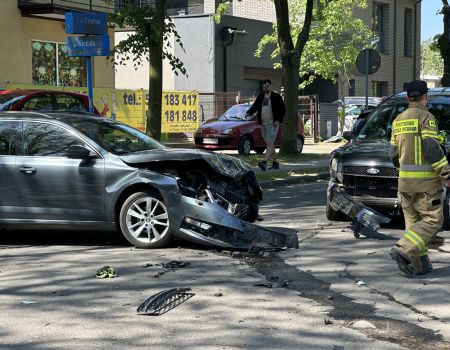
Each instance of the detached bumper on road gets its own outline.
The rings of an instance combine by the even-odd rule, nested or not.
[[[169,209],[171,220],[176,228],[175,234],[181,238],[186,239],[201,244],[224,248],[229,248],[246,249],[256,246],[262,246],[296,248],[299,246],[297,232],[292,232],[286,233],[269,229],[253,224],[244,221],[227,212],[224,208],[216,204],[199,200],[178,194],[171,194],[179,198],[171,198],[178,203],[176,210]]]
[[[328,187],[331,208],[336,211],[340,211],[352,220],[352,227],[355,237],[358,238],[361,234],[365,236],[376,238],[385,238],[377,232],[381,224],[390,222],[390,218],[383,215],[355,200],[355,198],[348,195],[335,184],[331,184],[329,188]]]

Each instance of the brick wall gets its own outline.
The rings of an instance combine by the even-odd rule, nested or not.
[[[275,22],[276,17],[275,12],[275,8],[274,4],[272,0],[233,0],[232,16],[242,17],[264,21]]]
[[[420,6],[417,6],[417,25],[418,29],[416,41],[416,71],[413,73],[414,65],[414,57],[404,57],[404,26],[405,8],[411,9],[414,17],[414,6],[415,0],[397,0],[397,13],[394,12],[394,8],[395,0],[377,0],[375,1],[369,1],[368,9],[355,11],[355,15],[365,20],[368,24],[372,23],[372,14],[374,2],[375,3],[388,5],[388,16],[387,21],[388,33],[387,37],[388,41],[387,45],[388,51],[381,54],[382,63],[378,72],[369,76],[369,95],[372,95],[372,84],[377,81],[388,83],[388,96],[396,92],[403,91],[403,84],[419,77],[420,61]],[[365,95],[365,77],[358,72],[355,72],[355,91],[356,95]],[[394,85],[394,63],[395,67],[395,88]],[[413,35],[415,27],[413,22]]]

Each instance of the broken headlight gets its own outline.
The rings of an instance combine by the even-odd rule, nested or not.
[[[338,182],[342,183],[343,181],[343,168],[339,161],[337,157],[333,157],[330,164],[330,175],[331,179],[335,179]]]

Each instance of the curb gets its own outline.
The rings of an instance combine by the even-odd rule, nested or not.
[[[260,182],[260,184],[263,189],[278,186],[282,186],[294,184],[308,183],[313,182],[320,180],[328,179],[329,177],[329,172],[325,172],[327,173],[320,173],[316,175],[293,176],[288,178],[283,179],[275,180]]]

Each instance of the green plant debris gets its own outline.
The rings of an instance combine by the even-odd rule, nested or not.
[[[118,277],[118,274],[116,269],[110,266],[106,265],[96,271],[96,278],[100,279],[107,278],[113,278]]]

